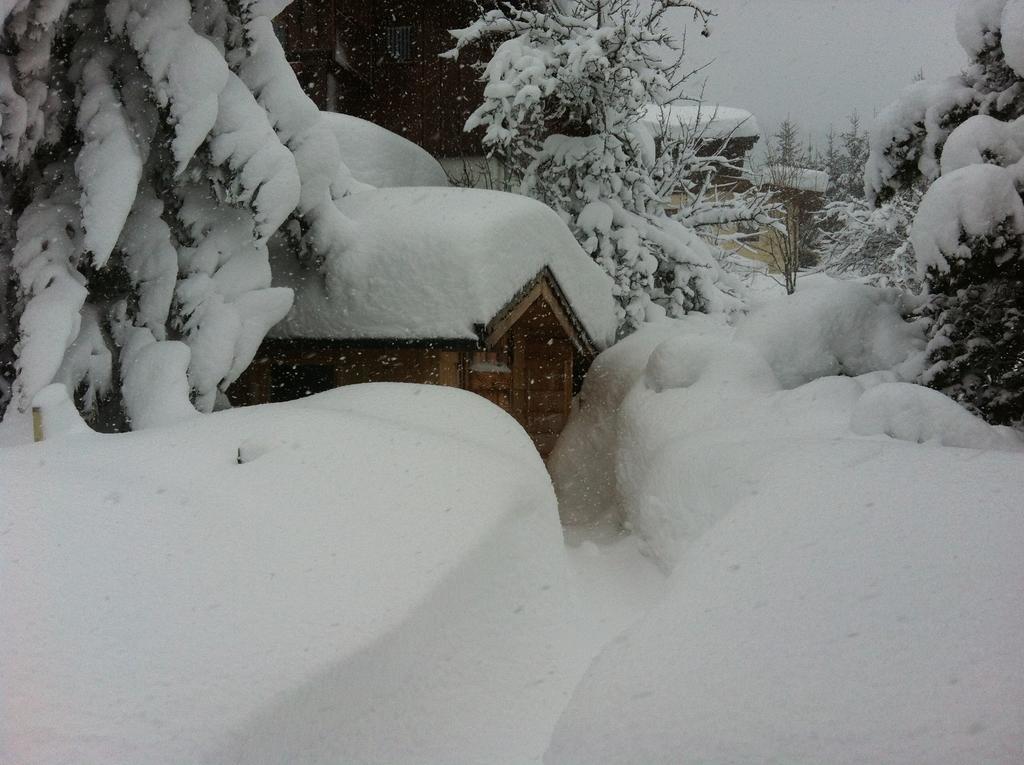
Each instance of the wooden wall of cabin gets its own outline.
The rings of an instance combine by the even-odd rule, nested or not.
[[[330,341],[266,340],[254,362],[228,392],[235,406],[292,400],[343,385],[372,382],[400,382],[447,385],[462,388],[482,396],[509,412],[524,427],[543,457],[549,455],[568,418],[573,397],[576,351],[560,320],[545,299],[536,299],[492,347],[480,351],[440,347],[358,347]]]
[[[328,342],[271,340],[265,342],[255,360],[229,391],[230,400],[238,406],[291,400],[345,385],[372,382],[398,382],[449,385],[462,388],[462,355],[459,351],[425,347],[357,347]]]
[[[534,301],[503,337],[488,350],[469,353],[466,365],[466,388],[487,398],[512,414],[528,433],[542,455],[546,457],[551,451],[569,416],[573,394],[575,353],[572,342],[547,302],[539,299]]]

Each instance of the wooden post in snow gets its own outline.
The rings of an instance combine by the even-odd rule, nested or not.
[[[33,406],[31,410],[33,430],[33,438],[34,442],[41,442],[43,439],[43,419],[42,408],[38,406]]]

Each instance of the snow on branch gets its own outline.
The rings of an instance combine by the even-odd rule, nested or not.
[[[483,69],[484,99],[466,122],[466,131],[482,128],[484,146],[501,159],[523,193],[545,202],[568,222],[583,247],[614,280],[623,331],[629,331],[665,309],[672,314],[736,306],[709,246],[679,221],[671,221],[665,213],[671,194],[664,182],[667,163],[658,168],[656,144],[643,120],[652,104],[667,104],[677,100],[690,73],[683,66],[682,47],[665,21],[669,11],[690,11],[706,33],[712,13],[696,2],[666,0],[643,6],[626,0],[579,0],[567,12],[553,6],[541,10],[510,7],[485,12],[470,27],[452,31],[456,46],[445,55],[455,57],[467,47],[489,38],[501,40]],[[665,62],[664,49],[679,50],[679,57]]]

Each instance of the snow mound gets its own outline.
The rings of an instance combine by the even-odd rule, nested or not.
[[[883,762],[895,765],[1019,762],[1024,736],[1019,710],[1024,706],[1024,560],[1019,551],[1024,532],[1020,503],[1024,465],[1019,454],[984,452],[967,459],[961,450],[924,448],[901,442],[830,442],[822,439],[807,443],[780,440],[737,449],[717,460],[666,465],[697,480],[714,467],[718,480],[738,483],[734,508],[697,539],[669,582],[669,593],[644,619],[608,645],[577,689],[555,731],[545,762],[686,764],[792,762],[843,765]],[[711,435],[692,455],[706,455],[715,443]]]
[[[575,402],[573,411],[547,462],[559,501],[559,509],[564,523],[572,524],[594,523],[621,512],[615,476],[618,430],[617,414],[628,391],[644,376],[646,363],[652,352],[661,342],[687,333],[712,334],[723,331],[724,317],[693,314],[683,321],[669,319],[644,325],[640,330],[619,341],[598,356],[588,371],[582,390]]]
[[[746,388],[755,388],[760,384],[771,390],[778,385],[769,366],[753,347],[741,342],[724,343],[718,338],[702,336],[685,336],[668,339],[660,343],[650,355],[645,369],[644,380],[646,387],[657,394],[667,390],[689,388],[698,384],[714,386],[722,394],[731,386],[740,385]]]
[[[226,411],[168,427],[110,436],[73,432],[40,443],[0,449],[0,549],[4,586],[0,590],[1,760],[14,763],[112,763],[528,761],[538,756],[570,688],[550,673],[577,643],[568,619],[564,547],[554,497],[543,464],[527,436],[512,418],[477,395],[441,387],[379,384],[347,387],[294,402]]]
[[[353,223],[353,241],[349,247],[328,257],[321,275],[279,260],[275,267],[275,282],[293,287],[296,297],[292,311],[271,333],[279,337],[476,339],[478,325],[485,325],[545,268],[549,268],[592,340],[601,348],[613,342],[617,324],[610,278],[582,249],[559,216],[539,202],[515,194],[460,188],[395,188],[356,193],[338,202],[341,210]]]
[[[576,407],[549,461],[564,520],[579,523],[622,514],[648,539],[665,566],[674,565],[681,543],[693,535],[689,519],[676,529],[675,500],[692,488],[688,472],[656,468],[668,446],[713,425],[739,439],[751,439],[783,422],[801,434],[828,432],[847,433],[853,405],[866,388],[882,382],[911,379],[922,365],[924,342],[922,327],[902,320],[899,293],[823,276],[803,278],[798,293],[785,299],[763,301],[733,328],[719,318],[695,315],[683,320],[648,324],[600,355],[591,367]],[[827,418],[804,421],[802,408],[825,401],[834,402]],[[732,408],[726,430],[721,409]]]
[[[448,186],[447,176],[439,163],[427,151],[405,138],[371,122],[345,114],[324,112],[322,118],[335,137],[343,160],[357,181],[378,188],[436,186]]]
[[[63,384],[53,383],[40,390],[32,399],[33,416],[39,419],[44,437],[49,438],[70,434],[79,434],[92,432],[81,416],[68,394],[67,389]]]
[[[929,268],[934,268],[942,272],[949,271],[948,257],[969,258],[971,249],[961,243],[962,235],[983,236],[994,233],[996,226],[1007,221],[1011,231],[1024,231],[1024,205],[1016,189],[1016,171],[995,165],[983,164],[962,167],[936,180],[929,188],[922,200],[911,233],[919,277],[923,278]]]
[[[784,300],[770,301],[756,308],[738,324],[736,338],[758,349],[768,361],[783,387],[792,388],[823,376],[842,374],[854,376],[903,364],[903,374],[908,380],[922,363],[925,344],[922,326],[902,321],[899,292],[818,276],[801,280],[797,293]]]
[[[615,474],[590,501],[621,504],[622,514],[669,577],[668,594],[643,619],[612,641],[590,667],[557,725],[544,761],[600,763],[914,763],[1018,762],[1024,741],[1024,664],[1024,559],[1019,553],[1024,534],[1024,446],[1015,434],[980,422],[935,391],[900,383],[922,346],[919,328],[901,321],[895,292],[814,278],[798,294],[761,305],[735,329],[684,320],[643,329],[598,358],[582,399],[555,452],[580,462],[573,470],[552,464],[558,492],[575,491],[591,471]]]
[[[851,420],[851,431],[863,435],[887,435],[896,439],[919,443],[928,442],[946,446],[980,449],[1024,449],[1024,440],[1014,429],[992,426],[970,413],[954,401],[940,392],[917,385],[905,383],[885,383],[868,390],[858,401]]]

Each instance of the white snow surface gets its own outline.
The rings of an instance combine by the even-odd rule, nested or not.
[[[1008,0],[961,0],[957,9],[955,26],[957,39],[963,49],[971,56],[975,56],[994,43],[994,34],[999,32],[1001,25],[1001,17]]]
[[[413,142],[374,123],[352,116],[338,113],[324,112],[322,118],[335,137],[343,160],[355,180],[376,188],[434,186],[448,186],[447,176],[440,164],[426,151]]]
[[[988,426],[937,392],[908,383],[922,364],[923,328],[903,321],[900,293],[820,276],[801,277],[795,297],[756,292],[750,313],[733,326],[720,314],[651,323],[599,356],[550,465],[565,516],[620,515],[635,534],[622,538],[607,526],[570,529],[564,549],[549,479],[527,436],[509,415],[467,392],[439,387],[386,384],[352,386],[293,402],[228,411],[117,436],[87,431],[60,384],[41,391],[45,441],[32,446],[30,417],[16,413],[0,424],[0,761],[16,763],[513,763],[877,763],[1019,763],[1024,746],[1024,513],[1024,441],[1016,431]]]
[[[578,635],[571,614],[577,613],[552,489],[540,458],[519,425],[497,407],[465,391],[438,387],[381,384],[349,387],[294,402],[217,413],[170,427],[104,436],[76,427],[38,444],[0,448],[0,558],[2,569],[0,640],[0,760],[12,763],[149,763],[525,762],[539,759],[559,710],[596,648],[588,634]],[[40,397],[68,401],[55,384]],[[626,625],[606,612],[613,629]]]
[[[827,173],[823,171],[785,165],[778,165],[765,168],[752,174],[752,181],[759,185],[765,185],[824,194],[828,188],[829,178]]]
[[[900,382],[917,364],[923,340],[919,328],[901,322],[894,293],[817,276],[801,280],[796,297],[765,301],[735,329],[706,320],[669,322],[643,329],[600,356],[584,387],[582,402],[550,462],[557,490],[565,498],[591,482],[584,464],[606,479],[587,501],[622,513],[670,577],[666,596],[644,617],[607,646],[580,684],[559,723],[544,761],[552,763],[906,763],[1019,762],[1024,745],[1024,593],[1024,560],[1018,552],[1024,539],[1024,442],[1017,433],[983,424],[937,392]]]
[[[1020,0],[1007,0],[1000,20],[1001,46],[1007,65],[1020,77],[1024,77],[1024,2]]]
[[[990,234],[998,223],[1007,222],[1011,231],[1024,231],[1024,204],[1016,190],[1017,168],[1004,168],[997,165],[981,164],[962,167],[936,180],[923,197],[911,233],[918,275],[922,278],[930,266],[944,272],[949,269],[948,257],[970,258],[970,248],[961,244],[961,235],[980,236]]]
[[[613,342],[617,323],[610,279],[581,248],[558,215],[539,202],[518,195],[464,188],[397,188],[366,191],[348,196],[337,203],[342,212],[353,224],[353,241],[346,250],[328,255],[322,274],[309,272],[279,256],[274,266],[275,283],[293,288],[296,298],[290,314],[271,331],[272,337],[476,339],[475,325],[486,324],[545,267],[549,268],[591,338],[601,348]]]
[[[1019,432],[1007,427],[992,427],[940,392],[919,385],[889,381],[868,389],[855,405],[851,418],[851,430],[862,435],[886,435],[896,439],[917,443],[934,443],[939,445],[979,449],[1020,449],[1024,444]]]
[[[668,105],[649,104],[640,120],[654,135],[660,134],[663,126],[670,135],[676,138],[682,138],[692,134],[702,135],[709,139],[736,138],[759,138],[761,134],[760,128],[754,115],[747,111],[739,108],[706,104],[681,103]]]

